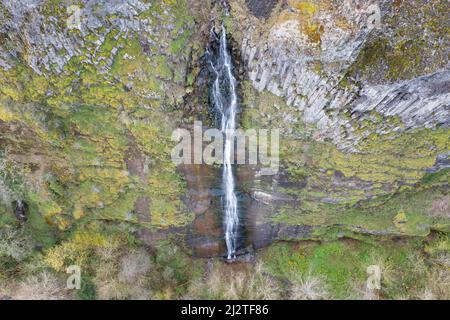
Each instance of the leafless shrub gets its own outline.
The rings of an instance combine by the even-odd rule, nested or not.
[[[0,203],[9,204],[12,202],[13,197],[13,193],[6,184],[2,177],[0,175]],[[0,169],[1,171],[1,167]]]
[[[68,298],[68,294],[65,288],[65,283],[59,280],[52,274],[48,272],[43,272],[35,276],[31,276],[27,278],[23,281],[18,284],[16,289],[12,292],[11,297],[18,300],[62,300]]]
[[[424,291],[419,294],[419,299],[422,300],[435,300],[434,295],[429,289],[425,289]]]
[[[309,275],[299,277],[292,286],[290,292],[290,300],[318,300],[327,299],[329,296],[324,278],[308,274]]]
[[[137,250],[129,253],[122,257],[121,265],[121,269],[119,273],[119,281],[126,283],[130,283],[137,280],[142,277],[150,270],[151,266],[150,260],[148,254],[143,250]]]
[[[18,261],[22,260],[24,258],[28,255],[32,248],[31,241],[28,236],[26,236],[22,230],[16,229],[4,228],[0,230],[0,256],[5,256],[10,257]]]
[[[409,260],[409,264],[412,268],[408,271],[412,273],[418,278],[423,278],[427,277],[428,273],[428,271],[426,267],[426,262],[424,257],[421,253],[417,251],[418,252],[412,252],[408,254],[407,259]]]
[[[267,300],[279,298],[279,289],[276,282],[272,279],[264,274],[262,267],[259,263],[255,265],[253,270],[245,267],[241,269],[220,263],[216,263],[205,278],[191,283],[188,289],[188,295],[184,298],[197,299],[223,299],[228,300],[247,299],[251,300],[256,299]]]
[[[430,209],[428,210],[428,214],[433,217],[439,217],[450,218],[450,195],[446,195],[446,196],[436,199],[433,202]]]
[[[0,203],[4,203],[5,205],[9,205],[12,201],[17,200],[18,196],[14,190],[8,185],[8,181],[7,177],[11,175],[12,171],[15,175],[22,170],[14,167],[13,169],[9,168],[10,163],[8,163],[8,153],[6,150],[4,153],[0,153]],[[23,185],[19,185],[15,187],[18,189],[23,189]]]
[[[419,252],[412,252],[407,256],[408,264],[411,267],[406,270],[387,265],[386,272],[382,273],[383,277],[382,285],[385,290],[389,291],[389,288],[394,288],[405,276],[405,272],[409,273],[409,277],[416,280],[417,288],[411,288],[406,291],[400,292],[396,289],[394,296],[390,296],[389,298],[400,300],[416,299],[431,300],[441,299],[446,300],[450,299],[450,271],[445,263],[447,262],[448,256],[442,254],[437,256],[433,259],[426,261],[424,256]],[[429,264],[431,260],[434,263]]]
[[[152,296],[151,291],[147,282],[146,274],[151,268],[151,264],[147,253],[143,250],[136,250],[128,253],[122,256],[120,251],[116,248],[106,248],[97,251],[101,261],[98,267],[94,281],[97,290],[97,298],[102,300],[121,299],[150,299]]]
[[[446,252],[442,252],[442,253],[437,254],[437,255],[433,260],[439,265],[448,268],[450,268],[450,253]]]
[[[349,298],[351,298],[357,300],[377,300],[380,298],[379,295],[379,290],[374,289],[374,290],[369,289],[366,282],[354,281],[356,282],[352,282],[351,288],[352,288],[351,292],[349,292]]]
[[[98,277],[95,282],[96,286],[97,299],[102,300],[119,300],[134,299],[132,300],[151,299],[152,297],[152,293],[150,289],[146,286],[141,283],[130,284],[126,284],[119,281],[115,278],[109,281],[101,280]]]
[[[423,299],[432,300],[450,300],[450,270],[447,268],[435,268],[430,271],[427,277],[427,283],[425,288],[422,293],[419,297]]]

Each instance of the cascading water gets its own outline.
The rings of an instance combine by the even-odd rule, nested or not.
[[[227,249],[227,257],[229,260],[234,259],[236,255],[239,221],[238,202],[235,189],[235,178],[233,170],[234,156],[234,140],[236,128],[236,116],[238,104],[237,93],[236,88],[237,84],[232,72],[232,64],[231,57],[227,47],[226,31],[223,25],[222,27],[220,39],[213,33],[218,43],[218,51],[215,56],[208,50],[210,67],[211,67],[214,80],[211,89],[211,94],[212,102],[217,112],[220,119],[220,128],[224,136],[223,165],[222,173],[223,185],[224,230]]]

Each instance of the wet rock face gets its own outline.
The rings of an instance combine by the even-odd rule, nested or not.
[[[278,4],[280,0],[246,0],[245,2],[247,7],[254,16],[260,18],[264,18],[264,19],[269,17],[274,7]]]
[[[215,257],[225,254],[226,250],[223,235],[223,230],[221,214],[220,196],[214,195],[214,189],[220,187],[220,171],[210,166],[204,165],[184,165],[180,167],[187,184],[187,189],[186,201],[189,209],[193,211],[195,215],[194,221],[187,235],[187,242],[192,249],[193,255],[197,257]]]
[[[394,195],[404,188],[413,188],[429,173],[443,174],[442,182],[445,186],[445,170],[448,166],[449,156],[450,95],[449,88],[450,72],[447,61],[448,47],[440,45],[442,39],[449,39],[441,23],[446,1],[380,1],[376,2],[356,1],[311,0],[307,1],[287,0],[281,5],[273,6],[265,20],[246,1],[230,1],[234,27],[233,36],[240,45],[242,64],[246,71],[246,81],[243,85],[243,125],[252,128],[281,128],[281,165],[279,174],[269,179],[260,179],[249,187],[249,193],[253,201],[248,208],[248,229],[256,246],[263,245],[270,239],[313,238],[320,232],[314,227],[338,226],[349,230],[336,232],[339,236],[348,231],[379,235],[394,233],[385,222],[390,220],[397,214],[395,205],[384,218],[376,209],[371,217],[362,209],[357,216],[350,212],[361,206],[370,206],[381,198]],[[411,231],[420,234],[431,224],[422,210],[418,214],[420,222]],[[309,229],[284,229],[286,225],[316,226]],[[380,14],[381,24],[377,26],[376,13]],[[355,220],[359,221],[360,229],[352,225]]]

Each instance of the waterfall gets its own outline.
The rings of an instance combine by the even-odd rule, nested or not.
[[[224,230],[227,249],[227,257],[229,260],[235,258],[237,243],[239,221],[238,210],[238,203],[235,188],[235,178],[233,170],[234,156],[234,140],[236,128],[236,116],[238,104],[237,93],[236,88],[237,84],[232,72],[232,64],[231,57],[227,47],[226,31],[223,25],[220,39],[216,38],[218,45],[218,52],[215,57],[208,51],[210,58],[210,65],[214,79],[211,89],[211,94],[212,102],[217,112],[220,122],[220,128],[224,136],[223,165],[222,171],[224,223]]]

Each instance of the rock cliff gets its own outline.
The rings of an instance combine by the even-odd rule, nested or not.
[[[449,230],[448,212],[433,212],[433,206],[448,194],[449,178],[450,73],[448,61],[448,5],[446,1],[272,0],[261,1],[239,0],[225,2],[182,0],[62,1],[44,0],[22,1],[2,0],[0,6],[0,191],[0,225],[7,225],[18,222],[13,213],[25,211],[26,223],[39,243],[50,246],[65,231],[93,220],[129,223],[148,242],[178,233],[203,255],[224,253],[217,197],[212,191],[217,183],[214,169],[178,168],[170,160],[172,130],[194,119],[207,119],[208,105],[202,56],[209,40],[211,21],[223,21],[228,31],[239,76],[241,100],[240,124],[245,128],[281,128],[280,170],[275,176],[261,177],[257,168],[238,168],[239,189],[245,199],[249,243],[258,248],[273,240],[294,239],[323,239],[341,237],[425,236],[432,230]],[[26,204],[26,210],[17,206],[18,200]]]

